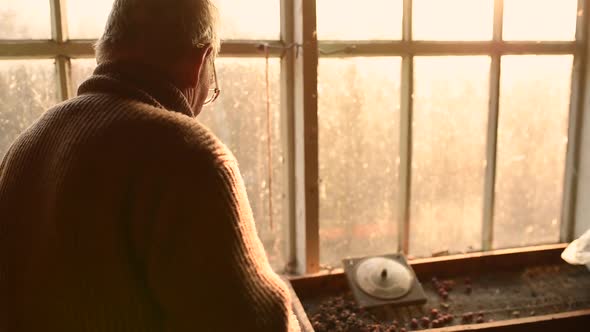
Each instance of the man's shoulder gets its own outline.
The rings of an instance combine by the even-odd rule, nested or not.
[[[202,157],[207,157],[217,162],[222,162],[235,161],[234,156],[224,143],[206,126],[196,119],[175,114],[173,119],[170,120],[178,130],[175,131],[174,140],[179,142],[186,149],[188,153],[193,153],[201,156]]]
[[[178,161],[195,158],[221,162],[234,159],[232,153],[216,136],[211,130],[197,120],[182,113],[176,112],[133,100],[109,95],[91,95],[78,97],[54,107],[47,113],[71,113],[63,118],[83,117],[82,121],[90,121],[95,123],[93,132],[97,135],[93,140],[98,140],[108,145],[115,143],[120,144],[139,152],[143,150],[152,155],[156,155]],[[100,107],[95,105],[109,105]]]
[[[147,106],[142,110],[146,112],[136,124],[143,135],[149,135],[151,141],[162,149],[169,149],[175,153],[174,159],[179,158],[184,159],[192,157],[202,160],[203,158],[218,162],[234,161],[234,158],[232,153],[208,127],[196,119],[174,111],[160,109],[152,106]]]
[[[166,111],[157,118],[159,119],[153,120],[159,129],[161,141],[163,148],[169,148],[173,145],[178,147],[182,152],[175,157],[184,159],[193,157],[201,161],[206,158],[216,164],[236,161],[233,154],[221,140],[205,125],[196,119],[174,112]],[[163,110],[158,110],[161,114]]]

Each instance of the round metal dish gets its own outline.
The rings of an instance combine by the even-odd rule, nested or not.
[[[359,288],[368,295],[380,299],[387,300],[398,299],[408,294],[412,287],[414,278],[408,269],[401,264],[394,260],[382,257],[375,257],[366,259],[358,264],[356,268],[355,279]]]

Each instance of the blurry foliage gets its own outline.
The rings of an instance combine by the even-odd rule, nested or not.
[[[54,105],[57,100],[54,60],[0,60],[0,158],[2,158],[11,144],[23,130],[30,126],[46,109]]]
[[[318,88],[320,202],[320,257],[322,265],[339,266],[341,259],[346,256],[358,256],[397,251],[398,240],[397,236],[399,171],[399,128],[401,61],[399,57],[378,58],[321,59],[319,67],[319,84]]]

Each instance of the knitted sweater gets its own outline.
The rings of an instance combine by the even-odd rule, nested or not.
[[[213,134],[195,120],[189,104],[180,91],[149,68],[138,65],[112,63],[99,66],[92,77],[80,86],[79,96],[50,109],[12,145],[0,166],[0,332],[65,331],[298,331],[299,327],[292,313],[289,295],[285,285],[271,269],[256,233],[252,214],[235,158]]]

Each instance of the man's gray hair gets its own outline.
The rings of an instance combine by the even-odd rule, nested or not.
[[[172,60],[187,50],[200,44],[211,44],[214,56],[219,50],[219,38],[217,34],[217,10],[212,0],[115,0],[103,35],[95,45],[96,55],[98,63],[115,59],[123,54],[144,54],[148,57],[161,60],[165,59]]]

